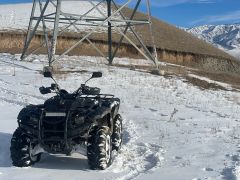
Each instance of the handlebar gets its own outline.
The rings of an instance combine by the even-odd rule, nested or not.
[[[43,86],[39,88],[40,93],[44,95],[47,94],[51,93],[51,87],[43,87]]]
[[[51,86],[49,87],[43,87],[43,86],[39,88],[40,93],[44,95],[47,94],[54,92],[58,94],[59,96],[64,98],[65,97],[68,95],[74,95],[75,97],[79,94],[84,95],[96,95],[100,94],[100,88],[95,87],[91,87],[87,86],[84,84],[82,84],[80,88],[76,91],[74,93],[70,94],[65,90],[63,89],[59,89],[58,85],[56,84],[51,84]]]
[[[40,93],[43,94],[48,94],[52,92],[53,91],[54,91],[58,92],[59,90],[59,88],[57,84],[51,84],[51,86],[49,87],[45,87],[43,86],[39,88]]]
[[[79,93],[87,95],[95,95],[100,94],[100,88],[95,87],[91,87],[84,85],[86,84],[81,84],[80,88],[76,91],[77,95]]]

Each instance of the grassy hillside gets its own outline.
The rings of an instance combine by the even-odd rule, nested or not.
[[[196,54],[205,55],[229,59],[234,59],[233,57],[223,51],[218,49],[212,45],[205,42],[205,41],[201,40],[194,36],[182,30],[177,28],[174,26],[155,18],[152,18],[153,23],[153,27],[154,37],[156,42],[157,48],[164,50],[174,51],[179,52],[183,52]],[[136,31],[140,33],[142,37],[148,46],[152,46],[151,37],[149,37],[149,30],[148,26],[136,26]],[[141,13],[138,12],[135,17],[134,19],[145,19],[147,18],[145,14]],[[125,8],[123,12],[126,17],[130,17],[132,10]]]
[[[153,31],[156,45],[159,50],[163,50],[180,53],[184,53],[214,57],[232,60],[237,60],[227,53],[202,40],[199,39],[191,34],[184,31],[174,26],[153,17],[152,19],[153,25]],[[136,25],[135,29],[140,35],[148,47],[152,46],[151,38],[149,35],[149,27],[145,25],[137,26]],[[96,33],[91,36],[91,39],[103,41],[106,41],[107,37],[107,33]],[[134,18],[135,19],[147,19],[147,16],[145,14],[138,12]],[[69,32],[62,35],[69,37],[82,37],[82,34],[70,33]],[[131,14],[132,10],[127,8],[122,10],[124,15],[129,18]],[[116,42],[120,39],[120,35],[116,33],[113,33],[113,41]],[[132,33],[128,33],[127,35],[132,38],[133,41],[137,44],[139,44],[133,36]],[[125,39],[122,43],[128,43]]]

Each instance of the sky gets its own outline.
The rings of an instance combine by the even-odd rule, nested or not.
[[[177,26],[189,28],[191,27],[208,24],[225,24],[240,23],[240,0],[150,0],[152,7],[151,6],[152,11],[152,15],[170,24]],[[31,0],[0,0],[0,3],[5,4],[14,3],[18,3],[31,2]],[[141,12],[147,10],[145,5],[146,0],[142,0]],[[117,3],[126,2],[126,0],[116,0]]]

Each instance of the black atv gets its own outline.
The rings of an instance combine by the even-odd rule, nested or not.
[[[114,150],[118,151],[121,147],[122,141],[122,118],[118,112],[120,104],[120,100],[109,94],[100,94],[100,89],[95,87],[89,87],[85,85],[87,81],[83,84],[74,93],[68,93],[65,89],[60,89],[55,80],[52,77],[52,73],[49,68],[44,68],[43,75],[51,78],[56,82],[49,87],[43,87],[39,88],[41,94],[56,93],[55,96],[45,101],[45,103],[40,105],[30,105],[22,109],[18,116],[18,127],[12,136],[10,149],[13,165],[19,167],[25,167],[30,166],[39,161],[43,152],[47,152],[53,154],[62,154],[71,155],[72,152],[76,151],[87,156],[88,158],[88,163],[91,169],[105,169],[111,165],[112,161],[112,151]],[[93,78],[103,77],[101,72],[94,72],[89,80]]]

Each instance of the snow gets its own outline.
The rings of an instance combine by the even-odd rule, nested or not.
[[[240,60],[240,48],[236,48],[232,50],[228,50],[227,52],[235,57],[239,60]]]
[[[22,3],[20,4],[14,4],[0,5],[0,30],[4,30],[6,31],[13,30],[22,31],[26,31],[28,27],[30,15],[31,15],[32,3]],[[93,4],[94,6],[100,2],[96,0],[87,1],[81,0],[72,1],[64,0],[66,1],[62,1],[61,10],[64,13],[68,13],[82,15],[86,13],[93,8]],[[107,10],[106,5],[105,3],[101,3],[98,7],[99,10],[101,10],[101,13],[96,9],[87,14],[87,17],[90,18],[98,17],[99,18],[105,18],[107,14]],[[87,27],[83,25],[79,26],[75,25],[78,29],[78,30],[74,27],[72,26],[68,28],[68,31],[73,31],[75,32],[79,30],[82,31],[87,31],[91,29],[90,27]],[[50,3],[47,8],[45,14],[50,14],[54,12],[55,12],[55,6]],[[36,17],[40,15],[40,8],[38,4],[38,2],[36,8],[35,17]],[[54,24],[46,22],[46,24],[47,28],[52,29]],[[95,30],[96,32],[100,32],[104,30],[103,28],[99,28]],[[115,19],[119,19],[120,18],[119,14],[116,14]],[[78,21],[78,23],[89,24],[86,22],[82,21]],[[61,24],[60,23],[60,28],[63,28],[67,25]],[[42,31],[42,27],[41,29],[42,24],[40,22],[40,27],[38,30]],[[36,21],[35,20],[33,25],[35,25]],[[53,16],[48,16],[51,17],[55,17]],[[78,16],[74,16],[72,17],[76,17]],[[113,25],[115,24],[117,23],[113,23]],[[65,16],[60,16],[63,17]]]
[[[17,168],[12,166],[9,149],[11,136],[17,126],[16,118],[21,108],[30,103],[36,104],[41,103],[50,96],[40,95],[38,88],[43,85],[47,86],[53,81],[44,78],[39,73],[46,61],[46,56],[40,55],[32,57],[38,61],[28,62],[15,61],[15,76],[13,76],[13,59],[18,59],[19,55],[0,54],[0,127],[0,179],[5,180],[30,179],[38,180],[43,179],[49,180],[56,179],[90,179],[117,179],[121,180],[134,179],[145,179],[152,180],[161,179],[165,180],[190,179],[239,179],[240,137],[240,121],[239,117],[240,111],[240,95],[238,91],[210,90],[204,90],[188,83],[184,78],[176,76],[169,77],[157,76],[144,72],[132,71],[128,69],[105,65],[105,59],[94,57],[64,57],[57,66],[65,70],[75,71],[73,73],[56,75],[57,80],[62,88],[66,88],[70,91],[74,90],[90,76],[90,71],[103,71],[103,78],[91,80],[88,85],[101,87],[103,93],[109,93],[114,94],[121,99],[120,112],[124,119],[124,125],[123,147],[119,154],[114,153],[114,161],[111,167],[103,171],[97,171],[89,170],[86,157],[76,153],[69,157],[62,155],[49,155],[45,154],[40,162],[29,168]],[[126,63],[127,59],[117,59],[118,62]],[[81,70],[86,70],[86,73],[76,73]]]
[[[237,180],[240,180],[240,167],[237,167],[236,170],[236,174]]]

